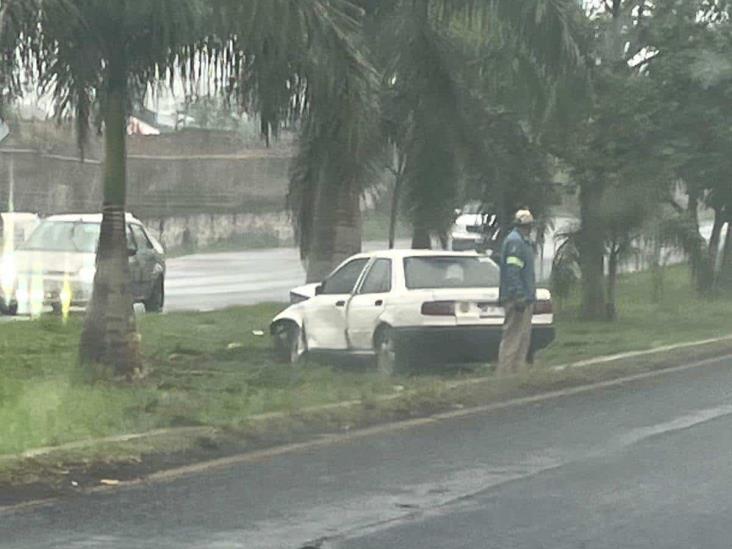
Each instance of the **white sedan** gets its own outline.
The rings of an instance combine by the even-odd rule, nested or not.
[[[292,304],[272,320],[271,331],[278,358],[295,363],[304,352],[316,352],[375,356],[378,369],[386,374],[407,370],[423,361],[458,363],[487,361],[497,357],[505,311],[498,304],[499,267],[490,259],[474,253],[410,250],[392,250],[359,254],[349,258],[321,283],[300,287],[291,292]],[[554,338],[553,314],[549,290],[539,289],[534,315],[531,353],[547,346]]]

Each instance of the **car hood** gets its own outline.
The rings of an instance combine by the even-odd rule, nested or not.
[[[36,273],[52,275],[59,274],[74,274],[85,268],[94,268],[95,264],[95,253],[37,251],[28,251],[18,250],[12,257],[16,272],[20,274],[27,273]]]
[[[315,296],[315,292],[320,283],[313,283],[293,288],[290,292],[291,303],[307,300]]]

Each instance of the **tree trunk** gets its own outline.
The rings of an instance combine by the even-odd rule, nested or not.
[[[307,282],[321,282],[340,262],[361,251],[362,220],[360,206],[360,193],[356,184],[321,182],[318,187],[313,216],[312,237],[307,257]]]
[[[602,204],[603,190],[597,182],[586,182],[581,185],[580,192],[580,208],[581,226],[578,241],[579,262],[582,275],[581,317],[590,320],[600,320],[606,318],[606,312],[603,283],[604,275],[604,232],[600,215]]]
[[[659,303],[662,297],[664,288],[664,274],[661,262],[662,262],[662,247],[660,241],[656,238],[653,242],[653,247],[651,259],[652,291],[651,299],[653,303]]]
[[[690,262],[692,281],[698,293],[702,295],[707,294],[711,289],[713,285],[713,271],[709,268],[709,264],[704,255],[704,248],[699,229],[699,218],[698,214],[699,204],[699,190],[695,187],[689,187],[687,191],[688,201],[687,210],[686,214],[691,223],[695,234],[699,236],[697,241],[689,243],[691,249],[685,250],[688,254]]]
[[[710,272],[713,279],[716,278],[721,233],[725,222],[723,212],[719,209],[715,209],[715,214],[714,221],[709,243],[707,260],[709,272]]]
[[[142,374],[142,363],[134,313],[127,247],[125,214],[126,198],[126,139],[127,77],[125,63],[120,59],[111,59],[108,71],[108,89],[104,111],[105,136],[104,197],[102,224],[96,260],[96,272],[91,300],[88,307],[80,343],[80,360],[83,365],[111,369],[115,375],[125,375],[128,379]]]
[[[415,222],[413,226],[412,237],[412,249],[431,249],[431,236],[428,228],[429,224],[421,222]]]
[[[732,218],[727,223],[727,227],[725,236],[725,240],[718,281],[718,286],[725,290],[732,290]]]
[[[401,193],[402,179],[401,170],[395,176],[391,205],[389,231],[389,240],[388,245],[389,249],[394,249],[395,245],[396,232],[396,228],[398,220],[398,214],[400,194]]]
[[[687,208],[687,212],[693,224],[697,227],[699,226],[699,191],[696,187],[692,187],[687,190],[688,201]]]
[[[609,255],[608,262],[607,297],[606,310],[606,316],[608,320],[612,321],[617,318],[616,296],[618,269],[618,262],[619,254],[617,246],[614,242]]]

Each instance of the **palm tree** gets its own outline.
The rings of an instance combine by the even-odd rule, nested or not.
[[[385,125],[388,138],[395,143],[403,162],[402,183],[405,195],[402,201],[413,227],[412,247],[430,247],[432,233],[445,239],[460,192],[468,174],[480,181],[479,194],[500,195],[497,203],[503,220],[524,203],[509,199],[508,194],[521,195],[519,178],[534,196],[533,205],[539,206],[542,199],[529,173],[517,174],[521,167],[539,168],[534,177],[543,173],[535,151],[518,122],[530,120],[547,108],[550,89],[559,72],[574,65],[578,59],[578,49],[574,42],[572,2],[537,0],[478,2],[383,0],[373,12],[374,46],[379,53],[383,76],[385,112],[391,115]],[[512,177],[512,193],[503,192],[509,169]]]
[[[371,58],[380,75],[379,105],[382,116],[380,133],[374,133],[371,125],[361,133],[361,155],[352,160],[366,164],[367,174],[379,160],[385,161],[398,180],[397,191],[405,193],[401,200],[395,195],[393,205],[401,203],[413,226],[412,247],[429,247],[432,233],[443,237],[449,228],[464,172],[469,166],[485,175],[486,158],[497,151],[485,148],[492,142],[484,134],[497,119],[504,120],[507,113],[493,108],[497,103],[513,109],[519,105],[528,118],[546,104],[554,78],[565,69],[578,63],[579,54],[574,39],[573,19],[576,3],[571,0],[360,0],[366,14],[364,35]],[[359,250],[358,222],[360,214],[358,197],[369,180],[362,176],[356,180],[350,178],[345,186],[332,182],[306,189],[296,177],[293,203],[299,212],[303,256],[310,258],[308,279],[317,280],[344,257]],[[331,217],[308,216],[321,195],[326,195]],[[318,254],[313,254],[312,243],[319,245]],[[367,142],[369,138],[378,140],[376,145]]]
[[[53,95],[60,115],[72,114],[77,121],[79,141],[83,144],[93,112],[98,111],[105,138],[104,189],[103,217],[92,300],[89,306],[80,343],[81,363],[111,367],[116,374],[131,377],[143,371],[131,294],[125,230],[126,179],[126,123],[129,106],[149,89],[182,79],[187,82],[213,81],[213,88],[233,90],[243,104],[261,115],[263,136],[276,135],[283,118],[307,115],[306,134],[309,138],[308,159],[314,174],[327,173],[332,176],[340,159],[327,146],[334,137],[344,140],[340,153],[359,153],[359,128],[349,121],[358,121],[345,106],[360,103],[358,82],[368,82],[364,64],[351,41],[359,12],[346,0],[247,0],[0,0],[3,34],[0,38],[3,54],[0,75],[35,77],[39,92]],[[344,108],[334,113],[330,105],[345,96]],[[336,173],[354,179],[358,174]]]
[[[13,61],[20,58],[24,76],[35,80],[39,94],[49,94],[54,98],[59,116],[73,115],[76,121],[79,142],[83,149],[93,111],[97,109],[105,143],[103,182],[104,203],[94,288],[80,342],[80,359],[83,364],[112,366],[115,375],[138,376],[142,369],[130,284],[126,232],[126,138],[127,114],[132,101],[139,98],[148,87],[157,84],[160,75],[167,75],[192,55],[191,46],[202,42],[204,35],[202,23],[207,20],[207,3],[200,0],[157,0],[151,1],[115,0],[26,0],[5,4],[7,28],[12,28],[13,34],[3,38],[6,53],[3,73],[18,76],[19,68]]]

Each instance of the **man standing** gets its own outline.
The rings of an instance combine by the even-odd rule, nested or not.
[[[533,310],[536,298],[534,256],[534,251],[529,239],[534,222],[534,218],[530,211],[523,209],[515,213],[515,227],[502,244],[499,303],[505,308],[505,320],[500,348],[497,372],[501,374],[515,373],[524,369],[530,348]]]

